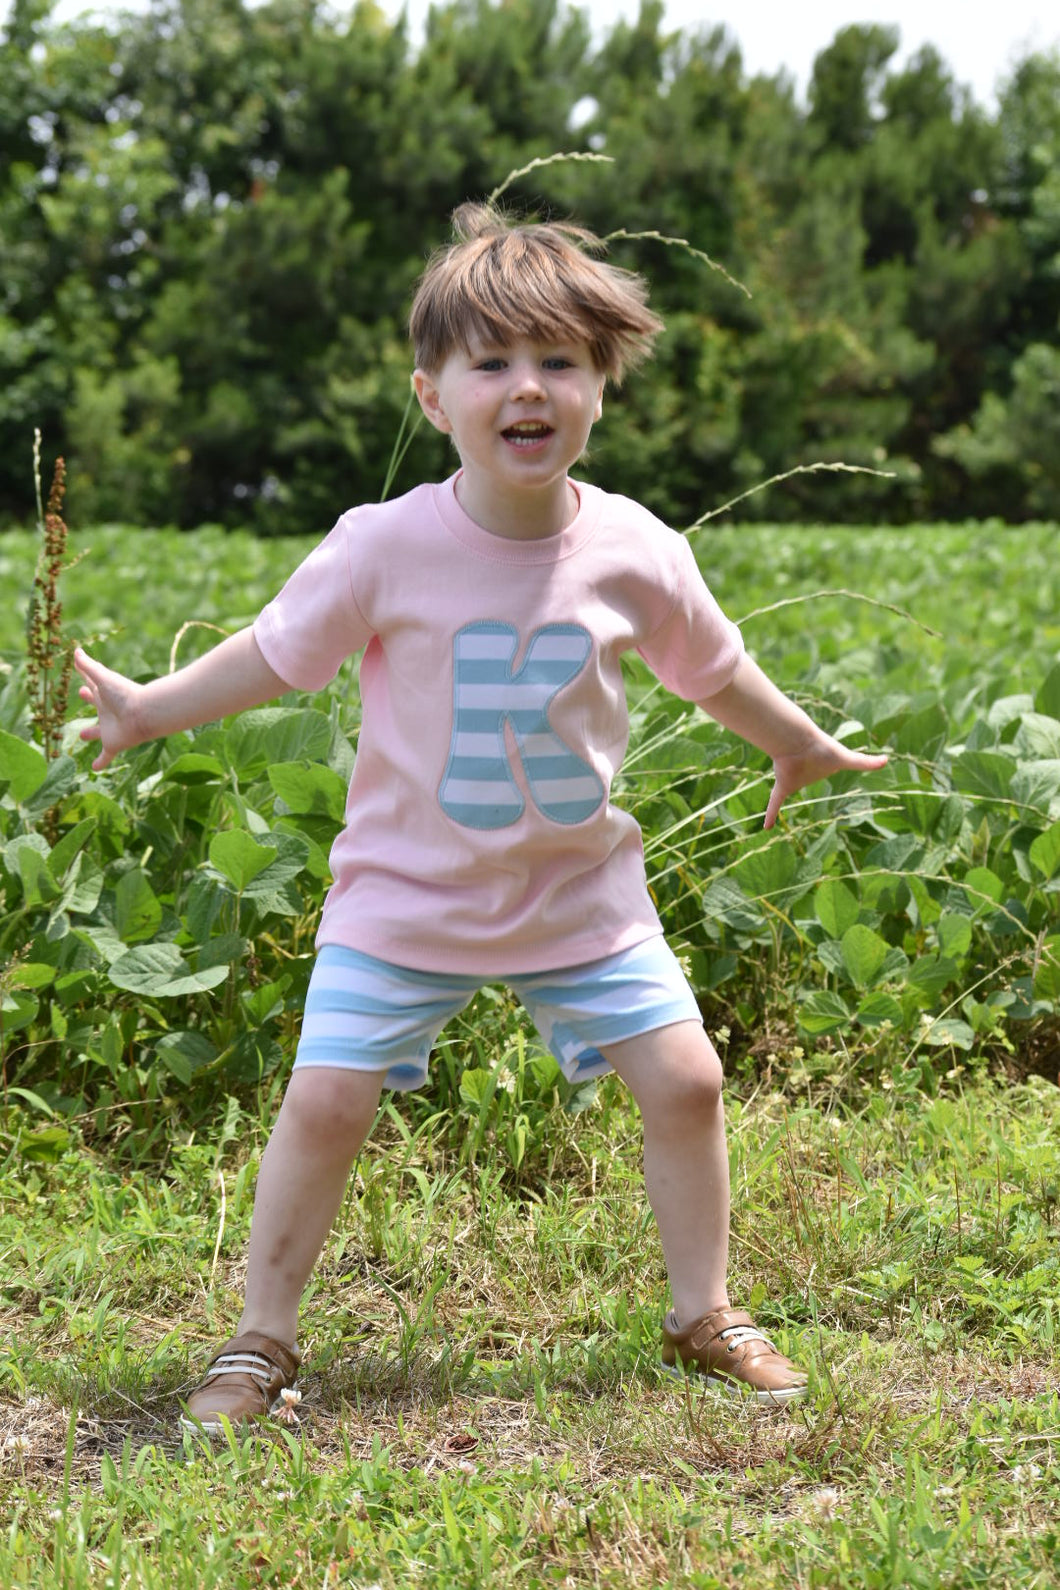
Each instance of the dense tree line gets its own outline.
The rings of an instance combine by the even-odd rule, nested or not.
[[[506,202],[578,217],[602,234],[647,232],[688,239],[749,289],[749,297],[689,251],[649,238],[614,240],[611,258],[647,272],[668,327],[654,363],[613,396],[587,469],[680,523],[796,464],[831,458],[893,472],[893,477],[803,475],[743,505],[745,514],[877,520],[1060,515],[1060,60],[1030,55],[1011,72],[994,114],[975,103],[931,48],[896,69],[897,30],[875,24],[844,28],[817,58],[805,108],[787,78],[747,77],[736,44],[722,29],[669,33],[656,0],[595,43],[585,14],[550,0],[459,0],[435,6],[420,46],[366,0],[341,17],[316,0],[155,0],[147,14],[55,24],[48,0],[16,0],[0,48],[0,517],[25,523],[32,516],[31,439],[34,425],[71,461],[71,517],[171,524],[250,523],[269,533],[323,529],[347,503],[379,496],[410,388],[404,323],[411,286],[458,201],[487,194],[512,170],[562,150],[610,157],[540,166],[507,190]],[[393,490],[448,468],[445,443],[421,430],[399,468]]]

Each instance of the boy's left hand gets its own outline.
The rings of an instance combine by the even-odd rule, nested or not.
[[[867,754],[847,747],[830,736],[822,734],[797,752],[773,758],[775,781],[765,815],[764,828],[768,829],[774,826],[780,810],[787,797],[802,788],[841,771],[868,772],[878,770],[888,762],[886,754]]]

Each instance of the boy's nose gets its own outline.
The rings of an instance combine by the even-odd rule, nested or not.
[[[544,387],[539,370],[533,364],[518,364],[512,366],[510,388],[511,396],[519,398],[536,398],[544,394]]]

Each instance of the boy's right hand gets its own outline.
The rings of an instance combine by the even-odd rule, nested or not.
[[[107,767],[117,754],[151,737],[143,720],[141,701],[145,687],[104,666],[79,647],[74,652],[74,665],[84,681],[79,690],[80,698],[95,707],[98,721],[80,730],[80,738],[86,741],[101,740],[101,751],[92,764],[93,770],[100,771]]]

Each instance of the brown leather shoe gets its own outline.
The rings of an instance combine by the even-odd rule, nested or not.
[[[702,1375],[709,1386],[730,1395],[753,1394],[759,1403],[776,1406],[805,1396],[808,1378],[756,1328],[747,1312],[719,1307],[683,1329],[672,1309],[663,1322],[663,1366],[669,1373],[679,1373],[678,1365]]]
[[[301,1356],[298,1349],[258,1332],[251,1331],[227,1341],[211,1359],[203,1382],[188,1399],[181,1423],[190,1428],[213,1433],[221,1431],[220,1419],[223,1414],[234,1428],[246,1421],[264,1417],[272,1411],[284,1389],[294,1387]]]

